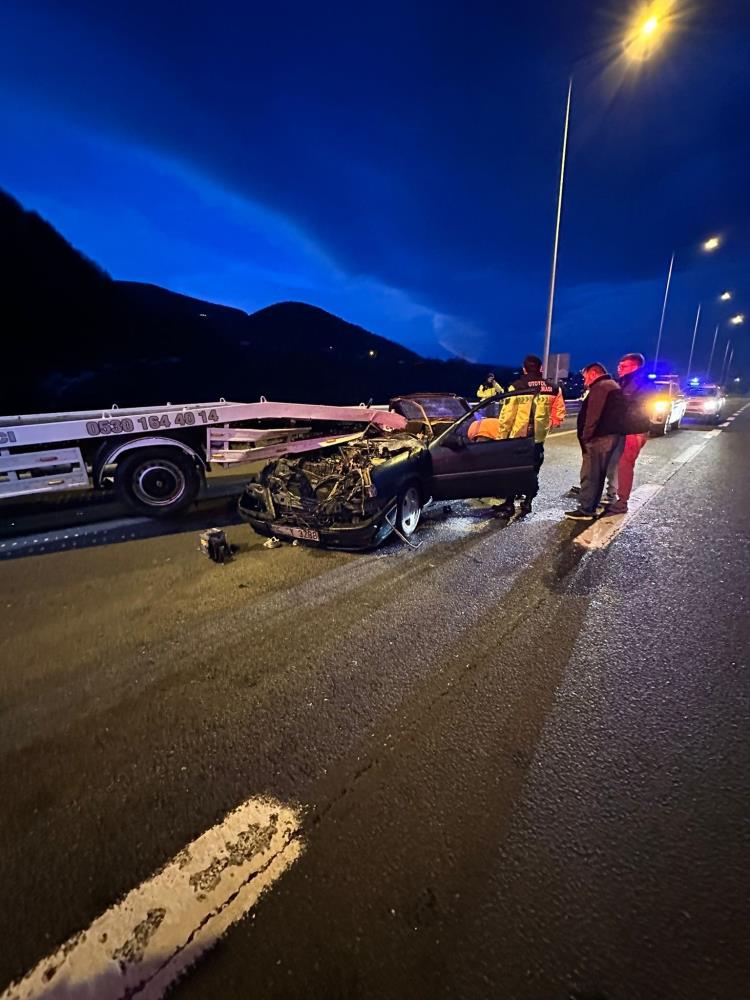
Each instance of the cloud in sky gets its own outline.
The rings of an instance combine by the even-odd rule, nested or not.
[[[572,350],[582,362],[609,337],[611,355],[653,338],[653,314],[669,255],[677,247],[681,264],[667,329],[694,311],[696,298],[713,295],[705,276],[746,289],[750,247],[750,209],[745,178],[750,92],[741,27],[750,24],[750,8],[736,0],[722,0],[702,22],[698,14],[645,71],[608,89],[580,54],[596,47],[613,24],[594,0],[511,7],[481,2],[468,10],[437,0],[426,18],[420,6],[384,3],[371,9],[332,0],[325,19],[310,4],[185,6],[176,17],[173,5],[137,0],[116,9],[87,0],[32,5],[11,0],[0,9],[0,109],[8,124],[0,184],[51,221],[114,275],[139,278],[250,309],[281,298],[303,298],[430,355],[451,350],[496,364],[542,348],[565,82],[573,65],[576,76],[554,335],[556,348]],[[683,251],[716,226],[728,235],[722,275],[691,263]]]

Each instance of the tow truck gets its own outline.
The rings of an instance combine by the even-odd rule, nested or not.
[[[111,488],[137,513],[153,517],[172,517],[186,510],[195,500],[206,475],[216,467],[227,468],[357,440],[373,425],[388,430],[403,430],[407,421],[399,414],[371,406],[334,406],[271,402],[262,397],[258,403],[219,401],[129,408],[0,416],[0,500],[45,494]]]

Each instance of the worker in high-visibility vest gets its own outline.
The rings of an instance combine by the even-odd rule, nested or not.
[[[520,499],[520,514],[531,513],[532,503],[538,492],[538,475],[544,460],[544,443],[550,429],[561,425],[565,416],[565,405],[561,389],[550,381],[544,378],[541,359],[533,355],[529,355],[524,359],[522,375],[514,380],[507,392],[523,393],[528,389],[528,394],[510,396],[505,400],[499,416],[501,438],[521,438],[534,434],[534,461],[537,478],[533,492],[523,497],[508,497],[498,511],[501,515],[512,516],[515,512],[515,500]]]
[[[483,383],[481,383],[477,390],[477,399],[482,400],[491,399],[502,394],[504,391],[503,387],[496,382],[494,373],[490,372]]]

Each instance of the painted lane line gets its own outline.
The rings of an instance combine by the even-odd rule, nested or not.
[[[626,525],[663,487],[657,484],[646,483],[634,490],[628,502],[628,510],[627,514],[606,516],[601,518],[596,521],[575,539],[576,544],[589,549],[601,549],[607,547]]]
[[[696,457],[707,446],[710,441],[722,432],[718,427],[705,434],[702,441],[686,449],[670,463],[674,467],[662,484],[646,483],[634,490],[628,502],[628,513],[621,515],[612,515],[600,518],[574,539],[575,543],[584,548],[593,549],[605,549],[625,526],[631,520],[665,487],[667,482],[685,465]]]
[[[271,799],[250,799],[178,853],[164,868],[95,920],[87,930],[74,936],[52,955],[40,962],[24,979],[0,993],[0,1000],[62,1000],[68,998],[99,1000],[158,1000],[168,987],[256,903],[259,897],[303,852],[299,832],[299,813]]]

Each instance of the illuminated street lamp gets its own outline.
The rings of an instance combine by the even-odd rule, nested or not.
[[[736,326],[740,325],[744,323],[744,314],[736,314],[735,316],[731,317],[729,322],[733,325]]]
[[[653,0],[646,8],[641,7],[631,21],[625,32],[622,42],[623,54],[628,61],[640,63],[648,59],[659,45],[670,24],[671,14],[677,0]],[[557,207],[551,271],[543,352],[543,371],[547,369],[549,358],[556,283],[560,229],[565,178],[573,80],[571,75],[568,84],[559,175]]]
[[[669,264],[662,309],[657,339],[654,361],[654,371],[656,371],[660,350],[663,330],[672,277],[676,254],[673,250]],[[721,245],[721,241],[719,237],[714,236],[707,239],[702,243],[702,249],[706,252],[711,252],[717,249]],[[731,297],[731,293],[725,291],[720,298],[726,301],[725,296]]]
[[[732,300],[732,293],[727,290],[722,293],[719,297],[720,301],[726,302]]]
[[[668,0],[656,0],[644,9],[640,9],[631,20],[623,40],[623,51],[626,58],[632,62],[642,62],[649,58],[660,45],[667,27],[669,10],[674,4]]]

